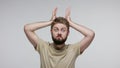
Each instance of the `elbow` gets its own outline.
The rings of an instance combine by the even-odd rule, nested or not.
[[[91,33],[91,37],[95,38],[93,37],[95,37],[95,32],[93,30]]]
[[[30,31],[31,30],[29,24],[25,24],[27,25],[24,25],[24,31],[27,32],[25,31]]]
[[[95,36],[95,32],[93,31],[91,31],[91,35],[94,36]]]
[[[24,25],[24,31],[27,31],[28,29],[28,24]]]
[[[95,32],[91,30],[91,32],[87,35],[90,37],[94,38],[95,36]]]

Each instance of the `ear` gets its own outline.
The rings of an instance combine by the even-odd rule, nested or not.
[[[50,29],[51,34],[52,33],[52,29]]]
[[[70,32],[69,29],[67,34],[68,36]]]

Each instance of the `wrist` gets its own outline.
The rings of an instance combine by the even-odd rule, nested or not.
[[[48,22],[48,26],[50,26],[51,25],[53,21],[51,20],[49,21]]]
[[[70,28],[72,25],[74,23],[70,20],[68,20]]]

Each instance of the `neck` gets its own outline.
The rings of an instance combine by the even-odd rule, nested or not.
[[[58,45],[54,43],[52,44],[54,44],[54,48],[58,50],[60,50],[64,48],[65,44],[65,43]]]

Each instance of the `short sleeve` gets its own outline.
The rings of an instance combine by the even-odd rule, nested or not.
[[[34,49],[40,53],[48,44],[49,43],[45,41],[39,38],[38,37],[39,43],[37,45],[36,49]]]
[[[78,43],[71,44],[72,48],[73,48],[75,53],[76,53],[77,56],[81,54],[80,51],[80,42],[76,42]]]

